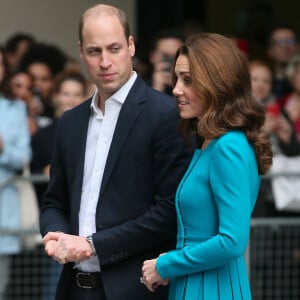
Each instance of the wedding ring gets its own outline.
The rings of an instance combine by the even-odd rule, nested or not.
[[[141,284],[145,284],[144,279],[144,277],[142,275],[140,278],[140,282]]]

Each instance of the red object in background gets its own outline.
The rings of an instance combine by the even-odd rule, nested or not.
[[[266,113],[269,113],[275,116],[275,117],[279,116],[280,112],[280,105],[277,103],[270,103],[272,104],[268,104],[266,107]]]
[[[243,52],[248,55],[249,53],[249,45],[247,40],[246,39],[236,38],[236,41],[235,39],[238,48]]]

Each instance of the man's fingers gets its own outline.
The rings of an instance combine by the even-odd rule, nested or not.
[[[79,251],[79,253],[78,251],[74,257],[73,256],[73,261],[78,262],[83,261],[81,260],[85,260],[91,257],[91,253],[86,251]]]
[[[57,242],[53,240],[49,240],[45,245],[45,251],[49,256],[53,256],[56,251],[57,247]]]
[[[50,232],[46,234],[43,239],[43,243],[46,244],[48,241],[53,240],[57,241],[60,238],[58,237],[62,234],[59,232]]]

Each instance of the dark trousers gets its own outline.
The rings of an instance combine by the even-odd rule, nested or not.
[[[106,300],[106,298],[103,287],[91,289],[85,289],[77,287],[74,285],[73,284],[69,291],[69,295],[67,299],[65,300]]]

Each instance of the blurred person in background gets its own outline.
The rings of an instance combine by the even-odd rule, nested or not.
[[[266,115],[265,123],[263,129],[270,138],[272,144],[272,148],[275,159],[277,155],[290,157],[300,156],[300,144],[297,138],[293,124],[284,108],[272,92],[272,71],[268,63],[263,60],[251,60],[249,64],[251,78],[252,90],[253,95],[257,101],[261,103],[265,109]],[[259,292],[255,291],[256,295],[261,299],[273,299],[277,293],[276,288],[272,293],[271,289],[277,286],[277,282],[272,280],[271,270],[276,270],[278,277],[278,288],[281,289],[287,281],[287,286],[292,288],[288,282],[293,282],[294,278],[293,271],[298,267],[290,268],[290,265],[295,266],[299,265],[299,260],[295,258],[295,254],[299,252],[298,243],[290,242],[288,247],[282,246],[285,250],[281,252],[280,257],[278,261],[279,242],[283,236],[281,230],[273,230],[268,233],[268,230],[262,230],[259,237],[263,240],[257,248],[257,241],[253,243],[256,246],[249,247],[249,251],[253,254],[254,259],[249,260],[249,270],[259,270]],[[278,202],[276,202],[276,181],[276,177],[269,177],[267,176],[262,179],[258,196],[252,215],[254,219],[262,218],[264,220],[268,220],[268,218],[284,218],[292,218],[299,217],[300,213],[296,211],[278,209]],[[284,240],[288,243],[288,239],[285,235]],[[286,259],[290,261],[287,266]],[[277,221],[271,221],[275,225]],[[294,177],[285,177],[289,179]],[[287,295],[286,299],[290,299]]]
[[[7,62],[8,68],[8,73],[12,73],[13,72],[19,67],[20,60],[21,60],[25,52],[31,47],[34,42],[35,44],[35,39],[32,35],[27,33],[18,32],[8,37],[5,44],[5,58]]]
[[[284,108],[292,122],[297,135],[299,142],[300,140],[300,53],[291,58],[286,68],[286,76],[291,86],[291,92],[283,97],[282,102],[284,104]]]
[[[149,60],[151,64],[152,68],[152,72],[150,72],[150,77],[146,80],[150,86],[156,90],[172,95],[172,74],[171,72],[174,62],[175,55],[177,50],[184,42],[184,38],[181,34],[179,30],[173,29],[165,29],[155,35],[153,38],[149,56]]]
[[[265,123],[263,129],[270,136],[273,146],[273,153],[283,153],[291,156],[300,154],[300,146],[291,120],[288,113],[283,109],[275,96],[272,92],[272,72],[270,67],[266,62],[259,60],[252,60],[249,64],[251,78],[252,94],[257,101],[262,104],[265,109],[266,115]]]
[[[64,70],[67,64],[68,59],[64,52],[57,47],[58,46],[42,43],[34,43],[28,50],[21,59],[19,67],[20,69],[29,73],[33,79],[33,91],[36,101],[40,101],[43,108],[43,110],[38,121],[38,126],[43,127],[51,123],[54,116],[54,107],[51,96],[52,96],[53,87],[56,75]]]
[[[272,28],[268,36],[267,45],[267,57],[271,60],[272,68],[273,79],[272,90],[276,97],[280,98],[287,94],[291,92],[291,86],[289,82],[286,77],[285,69],[289,61],[295,54],[299,53],[299,45],[298,36],[296,30],[291,26],[287,24],[278,24]]]
[[[250,60],[249,67],[251,79],[252,93],[256,100],[263,105],[266,115],[265,122],[263,128],[264,132],[269,136],[272,143],[272,149],[274,154],[282,154],[288,156],[295,156],[300,155],[300,144],[297,138],[292,122],[287,114],[277,101],[277,99],[272,92],[272,71],[267,62],[260,60]],[[296,215],[294,213],[284,212],[280,212],[275,208],[274,197],[271,184],[271,180],[268,178],[264,178],[261,183],[259,194],[253,213],[252,217],[263,217],[286,216]]]
[[[38,129],[38,125],[37,118],[41,113],[43,108],[40,102],[36,101],[35,97],[33,95],[33,79],[31,75],[27,72],[22,70],[15,70],[7,76],[4,81],[3,88],[3,94],[7,97],[21,100],[25,102],[27,109],[28,121],[30,133],[32,135],[36,133]]]
[[[5,98],[3,95],[0,95],[0,228],[5,231],[5,229],[16,230],[21,229],[21,221],[19,197],[18,192],[12,180],[15,175],[22,170],[24,165],[29,163],[31,157],[30,138],[27,119],[26,106],[22,101],[18,100]],[[10,255],[21,252],[21,241],[20,236],[7,234],[5,232],[0,234],[0,300],[4,299],[4,293],[8,283],[10,272]],[[3,74],[5,74],[4,59],[4,53],[2,49],[0,52],[0,80],[3,80]]]
[[[35,173],[41,173],[49,176],[49,170],[53,147],[54,137],[58,118],[66,111],[78,105],[85,99],[87,90],[87,83],[84,76],[76,70],[67,69],[57,75],[57,76],[54,82],[52,95],[53,103],[55,110],[53,123],[41,129],[33,136],[32,141],[33,156],[31,164],[31,170]]]

